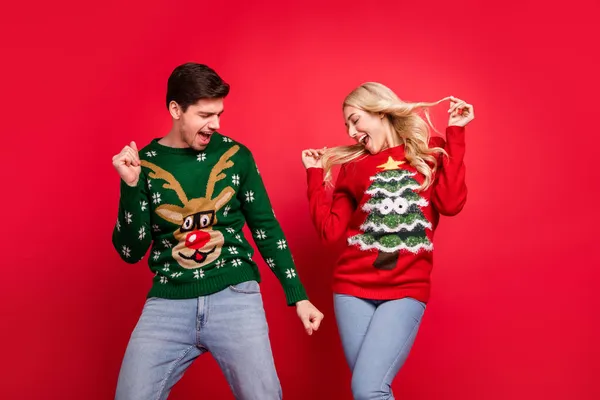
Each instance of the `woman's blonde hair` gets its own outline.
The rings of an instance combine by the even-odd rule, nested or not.
[[[444,149],[437,147],[429,148],[430,131],[427,124],[419,112],[423,112],[429,124],[433,127],[427,108],[437,105],[448,98],[431,103],[424,102],[410,103],[400,100],[394,92],[383,84],[372,82],[367,82],[354,89],[344,100],[343,107],[350,106],[371,113],[383,113],[387,118],[405,146],[405,156],[407,161],[425,177],[424,181],[418,190],[426,190],[432,183],[432,178],[437,168],[437,159],[434,154],[447,154]],[[330,185],[332,176],[331,171],[332,167],[337,164],[343,164],[357,159],[368,154],[362,144],[347,145],[326,149],[321,159],[325,173],[325,181]],[[431,163],[433,167],[428,166],[427,162]]]

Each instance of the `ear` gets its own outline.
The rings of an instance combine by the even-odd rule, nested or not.
[[[169,111],[173,119],[179,120],[181,116],[182,112],[182,111],[180,107],[177,102],[173,101],[172,100],[169,104]]]
[[[183,221],[183,210],[180,206],[166,204],[160,206],[156,209],[156,213],[164,219],[168,221],[177,225],[181,225]]]
[[[235,193],[233,189],[229,187],[227,187],[216,197],[215,202],[215,211],[219,210],[221,208],[233,197],[234,193]]]

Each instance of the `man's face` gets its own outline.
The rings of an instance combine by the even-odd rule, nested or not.
[[[224,110],[223,98],[215,98],[211,99],[201,99],[193,105],[190,105],[184,113],[180,113],[179,124],[179,130],[183,141],[192,148],[198,151],[205,150],[210,141],[212,134],[220,128],[220,117]]]

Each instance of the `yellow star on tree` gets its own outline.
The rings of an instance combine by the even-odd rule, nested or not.
[[[403,161],[396,161],[390,156],[389,155],[387,162],[384,164],[378,166],[377,168],[381,168],[384,170],[392,170],[399,169],[399,166],[406,163]]]

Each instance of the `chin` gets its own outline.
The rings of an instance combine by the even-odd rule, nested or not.
[[[369,154],[374,155],[378,154],[381,150],[382,149],[374,149],[367,147],[365,147],[365,149]]]
[[[193,143],[188,143],[191,148],[197,151],[202,151],[206,149],[208,145],[208,143],[199,143],[199,142],[195,140],[191,142]]]
[[[197,151],[202,151],[206,149],[207,147],[207,145],[194,144],[191,146],[189,146],[193,149]]]

